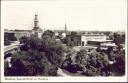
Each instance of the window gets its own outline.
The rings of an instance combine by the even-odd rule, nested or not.
[[[82,46],[84,46],[84,41],[82,41]]]

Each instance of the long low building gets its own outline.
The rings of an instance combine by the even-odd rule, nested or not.
[[[22,31],[18,30],[20,31],[14,31],[15,36],[19,41],[19,37],[20,38],[24,36],[28,37],[31,36],[32,32],[31,30],[22,30],[24,31],[20,30]]]
[[[108,41],[105,39],[107,39],[106,35],[102,34],[81,34],[81,45],[84,46],[88,44],[90,42],[91,43],[92,41],[92,44],[95,43]]]
[[[24,36],[28,37],[32,34],[32,30],[7,30],[9,31],[4,31],[4,37],[7,37],[9,41],[10,40],[15,40],[15,37],[17,41],[18,40],[22,37]]]
[[[73,36],[69,34],[68,36],[67,34],[67,38],[70,37],[71,39],[71,41],[73,41],[75,46],[90,46],[88,45],[93,46],[99,46],[103,45],[103,43],[107,45],[111,45],[110,44],[112,45],[113,44],[113,40],[107,40],[107,36],[103,34],[77,34],[73,35]]]
[[[8,38],[7,39],[12,41],[13,40],[18,40],[22,37],[24,36],[29,37],[33,34],[37,35],[40,39],[42,37],[42,33],[44,32],[40,31],[28,30],[9,30],[7,31],[8,30],[4,31],[4,37]]]

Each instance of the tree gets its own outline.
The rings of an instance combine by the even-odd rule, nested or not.
[[[29,37],[23,36],[19,39],[19,40],[21,44],[27,44],[28,38]]]
[[[63,56],[64,50],[64,48],[61,42],[60,41],[56,41],[55,38],[54,32],[53,32],[49,30],[47,30],[47,32],[46,30],[42,36],[41,44],[39,46],[40,51],[42,51],[46,52],[47,57],[51,63],[57,66],[58,67],[60,67],[62,63]]]
[[[41,51],[45,51],[48,58],[53,64],[56,64],[56,66],[60,67],[62,62],[64,49],[61,43],[61,42],[54,41],[54,40],[49,37],[48,37],[45,39],[46,40],[41,42],[43,43],[41,47],[40,45],[41,48],[39,48],[43,50]]]
[[[99,73],[98,69],[92,66],[88,66],[90,67],[88,68],[83,69],[85,70],[82,74],[86,75],[87,76],[98,76],[99,74]]]
[[[115,61],[116,55],[114,52],[115,51],[111,51],[108,55],[109,60],[111,61]]]
[[[4,62],[4,74],[6,77],[9,73],[9,63],[6,59]]]
[[[41,40],[37,37],[30,37],[28,41],[28,45],[27,43],[28,47],[29,47],[34,50],[36,50],[38,48],[38,44],[39,44]]]
[[[87,61],[87,65],[85,65],[85,67],[83,69],[83,74],[89,76],[95,76],[99,75],[104,76],[109,76],[111,72],[111,68],[109,64],[109,60],[106,54],[102,52],[98,52],[94,50],[95,51],[91,51],[93,52],[89,55],[88,56]]]
[[[42,36],[42,37],[46,35],[48,35],[52,38],[55,38],[55,33],[53,31],[49,30],[48,30],[44,32]]]
[[[87,63],[87,51],[84,49],[80,49],[82,50],[78,51],[76,57],[75,56],[76,63],[82,66],[85,66]]]
[[[11,63],[12,67],[11,65],[10,69],[7,69],[6,65],[5,68],[5,73],[8,77],[8,75],[13,76],[36,76],[40,75],[47,76],[56,76],[57,74],[57,70],[55,66],[54,66],[50,63],[45,55],[45,53],[36,51],[37,50],[29,50],[28,52],[24,51],[25,52],[14,53],[12,56]]]
[[[20,43],[24,44],[21,46],[21,50],[22,50],[26,51],[24,50],[28,51],[28,49],[31,49],[36,50],[38,48],[38,44],[39,44],[41,40],[37,37],[33,35],[32,35],[29,37],[24,36],[20,38]]]
[[[110,61],[115,61],[115,56],[116,56],[112,47],[108,47],[106,51],[106,55],[107,54]]]
[[[71,34],[67,36],[66,35],[65,42],[67,45],[67,46],[72,47],[76,45],[77,45],[79,38],[78,40],[77,32],[73,32],[75,31],[71,32]]]
[[[125,74],[125,52],[120,50],[121,51],[116,51],[115,56],[116,54],[115,59],[115,63],[112,65],[114,73],[119,76],[121,76]]]
[[[124,44],[125,44],[125,34],[122,34],[121,37],[121,43]]]
[[[73,55],[69,54],[68,54],[63,62],[61,66],[62,69],[67,69],[68,66],[71,65],[72,61],[71,56]]]
[[[63,56],[64,50],[63,46],[61,42],[55,40],[54,35],[51,31],[47,31],[42,35],[42,39],[37,38],[36,36],[26,37],[22,37],[20,40],[21,44],[22,42],[23,44],[21,47],[22,50],[19,52],[15,52],[17,53],[12,54],[12,58],[11,63],[12,64],[11,71],[12,71],[11,75],[14,76],[35,76],[39,75],[50,76],[55,76],[57,75],[57,71],[58,67],[60,67],[62,63],[63,59]],[[13,72],[14,71],[16,72]]]
[[[122,35],[118,33],[114,33],[113,36],[114,40],[113,38],[113,42],[117,45],[119,45],[125,42],[125,34]]]
[[[67,46],[72,47],[73,45],[72,40],[71,42],[71,37],[66,37],[65,40],[65,44],[66,42]]]

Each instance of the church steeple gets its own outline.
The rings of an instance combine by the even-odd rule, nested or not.
[[[65,22],[65,33],[67,33],[67,24]]]

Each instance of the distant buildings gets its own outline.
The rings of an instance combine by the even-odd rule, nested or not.
[[[41,28],[40,28],[38,24],[39,24],[38,17],[37,13],[36,15],[35,13],[34,26],[32,30],[9,30],[5,29],[4,31],[4,35],[9,38],[6,39],[12,40],[10,39],[16,38],[18,41],[21,37],[25,36],[28,37],[32,35],[32,34],[37,35],[40,39],[41,37],[43,32]]]
[[[102,34],[82,34],[80,35],[81,37],[81,45],[84,46],[88,44],[92,44],[97,45],[101,43],[102,42],[106,42],[107,41],[106,38],[107,38],[106,35]]]
[[[4,35],[7,37],[8,37],[9,40],[11,40],[11,38],[16,38],[18,40],[22,37],[24,36],[29,37],[32,33],[32,31],[30,30],[10,30],[12,31],[8,30],[10,31],[4,31]]]
[[[67,31],[67,25],[65,22],[64,29],[65,30],[60,31],[56,30],[54,31],[56,38],[61,39],[67,38],[67,39],[70,43],[71,44],[74,46],[85,46],[89,45],[96,46],[108,46],[106,47],[111,46],[115,46],[115,44],[111,41],[113,40],[108,40],[107,35],[104,34],[100,32],[101,33],[95,32],[83,32],[79,33],[81,32],[75,33],[70,32],[72,31]],[[7,28],[4,32],[5,36],[8,37],[9,41],[10,40],[16,37],[17,41],[18,40],[22,37],[24,36],[28,37],[32,35],[32,34],[40,38],[42,37],[43,30],[39,27],[39,23],[38,16],[39,15],[35,14],[34,22],[34,26],[32,30],[7,30]]]
[[[55,36],[57,36],[61,37],[61,39],[65,38],[68,32],[67,30],[67,26],[65,22],[64,30],[59,30],[61,31],[55,30],[54,29]]]
[[[65,22],[65,32],[62,33],[62,35],[65,39],[67,32],[67,24]]]
[[[15,35],[15,36],[19,41],[19,37],[20,38],[24,36],[28,37],[31,36],[32,32],[31,30],[17,30],[19,31],[14,31]]]
[[[105,48],[108,47],[115,47],[116,46],[114,42],[113,44],[113,40],[108,40],[106,35],[102,34],[97,34],[99,33],[95,34],[93,33],[87,34],[88,33],[84,34],[70,34],[66,35],[67,40],[72,43],[66,43],[70,45],[72,44],[74,46],[92,46],[96,47],[100,46]]]

